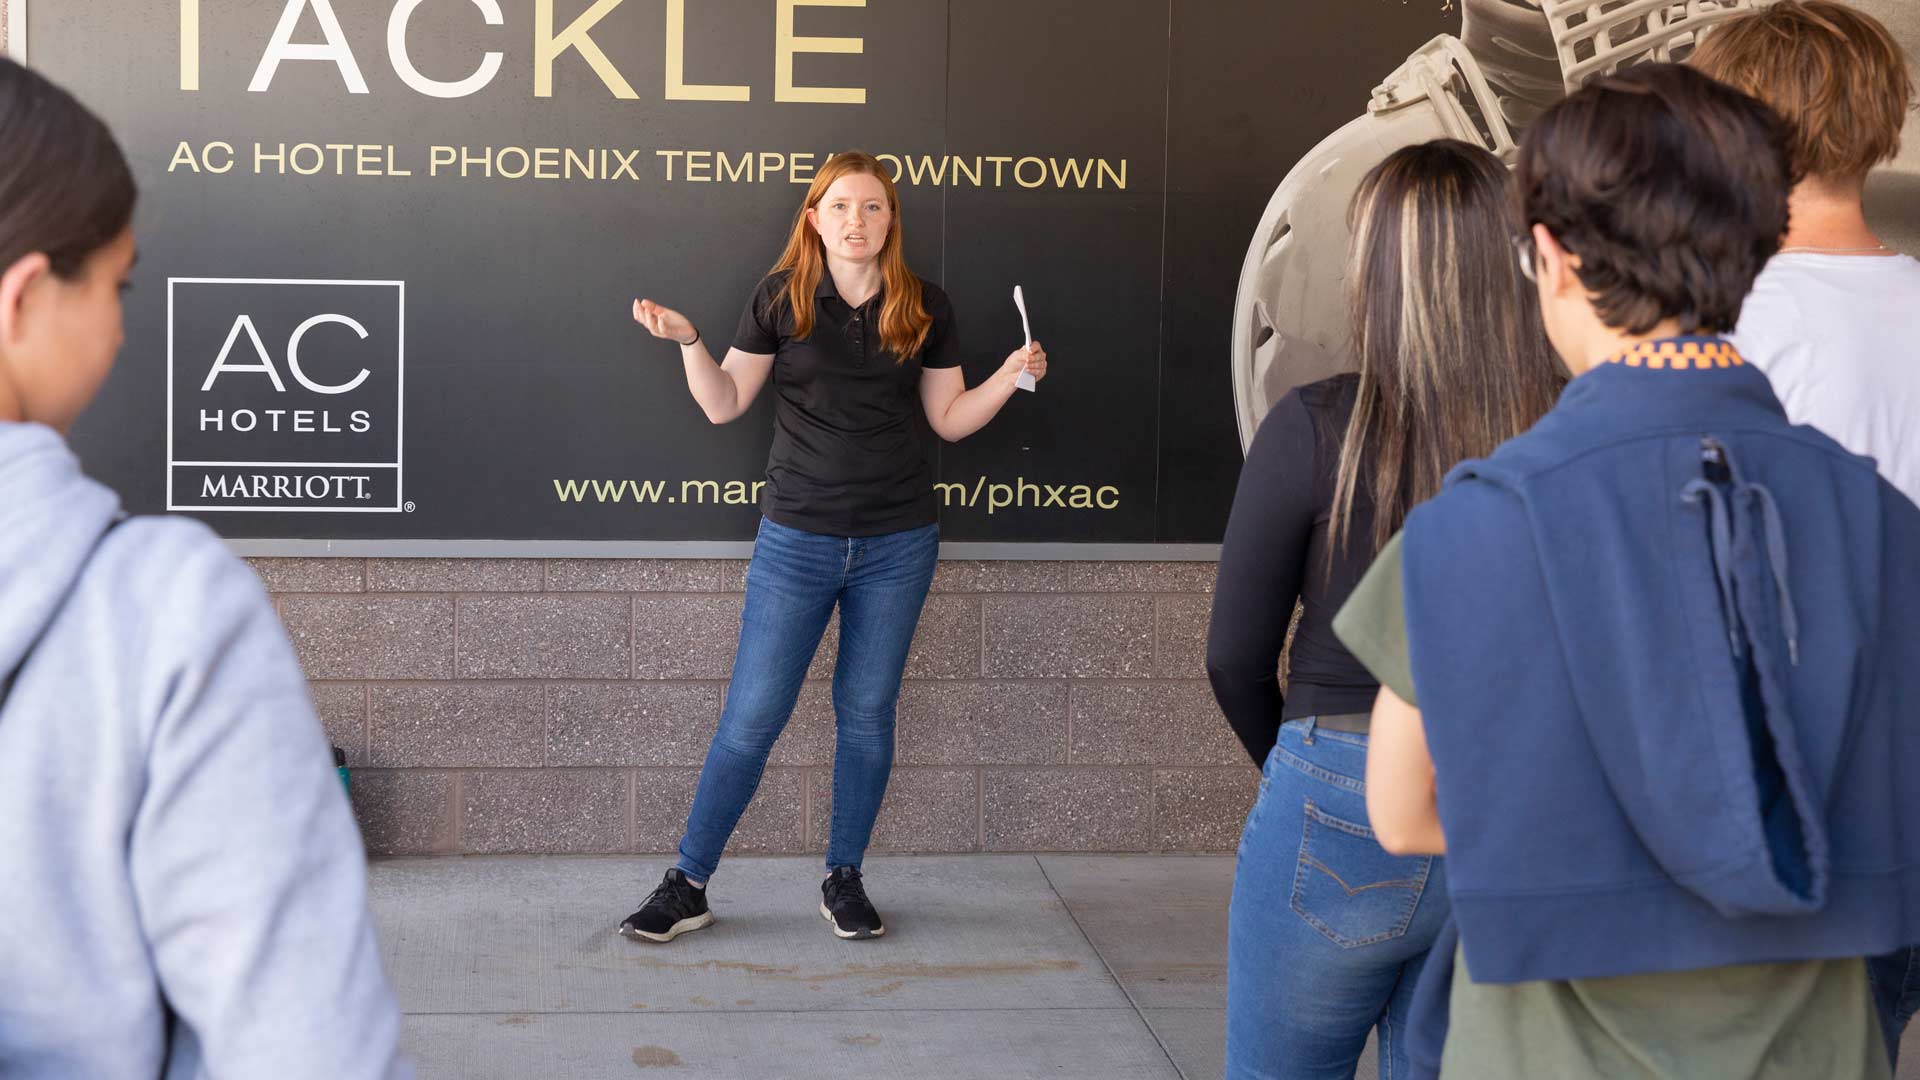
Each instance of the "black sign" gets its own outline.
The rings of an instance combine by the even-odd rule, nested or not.
[[[133,510],[191,512],[233,538],[666,541],[750,539],[771,426],[767,400],[729,427],[710,426],[687,393],[678,354],[631,323],[630,301],[643,295],[686,311],[715,346],[725,346],[751,288],[777,256],[809,178],[835,150],[868,149],[897,171],[909,264],[953,295],[973,383],[1020,344],[1019,284],[1053,369],[1036,394],[1019,394],[988,429],[956,445],[933,441],[948,541],[1217,543],[1241,461],[1228,348],[1239,269],[1264,204],[1290,166],[1325,135],[1364,110],[1369,90],[1419,43],[1454,27],[1443,0],[1342,0],[1315,5],[1236,0],[92,0],[80,5],[31,0],[28,59],[103,114],[124,141],[142,186],[139,263],[119,368],[74,437],[90,471],[117,487]]]

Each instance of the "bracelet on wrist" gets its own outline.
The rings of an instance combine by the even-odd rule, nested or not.
[[[684,343],[679,343],[684,348],[690,347],[698,343],[700,339],[700,333],[696,327],[695,339]]]

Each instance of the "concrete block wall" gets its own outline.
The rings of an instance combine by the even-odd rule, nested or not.
[[[373,853],[663,853],[673,850],[720,710],[737,637],[746,563],[717,560],[253,559],[293,640],[332,740],[349,751],[356,812]],[[947,562],[942,563],[910,657],[900,705],[896,769],[876,832],[875,851],[935,853],[1022,851],[1231,852],[1259,780],[1213,703],[1204,675],[1204,640],[1215,570],[1213,563]],[[822,852],[830,813],[834,723],[829,687],[838,632],[830,626],[793,717],[733,845],[734,852],[794,854]]]

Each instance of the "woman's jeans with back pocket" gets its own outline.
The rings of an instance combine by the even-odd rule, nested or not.
[[[1409,1075],[1406,1023],[1420,968],[1448,913],[1442,859],[1390,855],[1379,846],[1367,824],[1364,782],[1367,736],[1316,728],[1311,719],[1285,723],[1269,759],[1240,844],[1229,922],[1226,1080],[1332,1080],[1353,1077],[1370,1030],[1379,1027],[1380,1077],[1393,1080]]]

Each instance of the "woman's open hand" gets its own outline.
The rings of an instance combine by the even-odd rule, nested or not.
[[[638,299],[634,302],[633,313],[634,320],[648,330],[653,336],[683,345],[692,344],[697,338],[697,332],[689,320],[678,312],[647,299]]]

